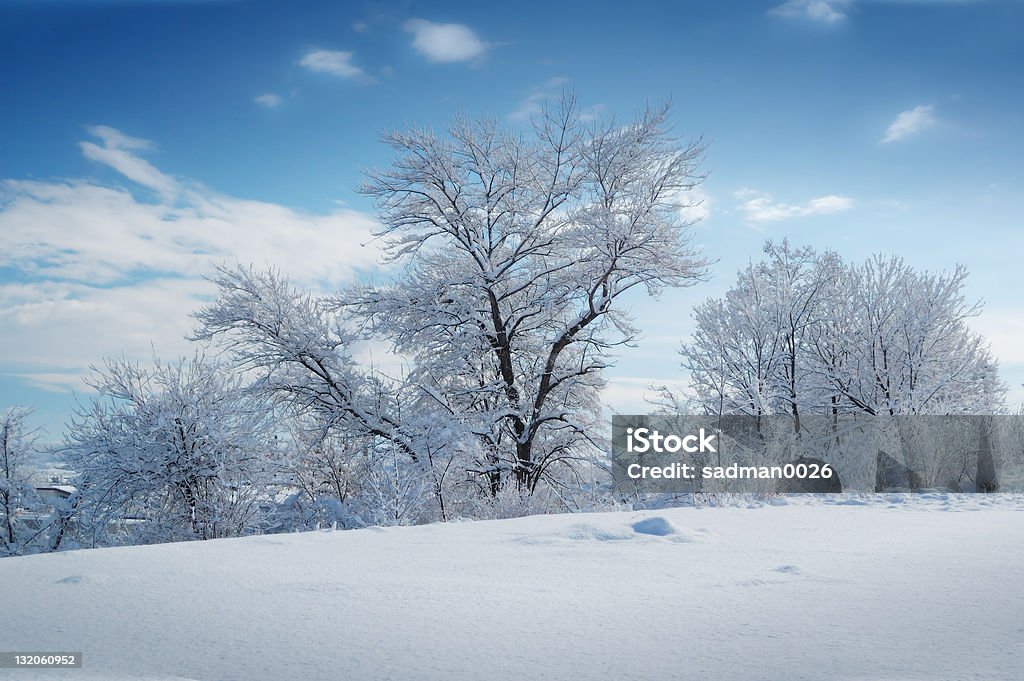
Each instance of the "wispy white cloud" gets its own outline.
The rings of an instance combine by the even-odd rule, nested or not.
[[[528,121],[533,117],[541,113],[545,101],[557,95],[557,90],[567,85],[569,80],[563,77],[551,77],[540,86],[533,88],[527,96],[521,101],[516,109],[507,115],[509,119],[520,122]]]
[[[787,0],[787,1],[769,10],[770,15],[791,19],[799,19],[827,25],[835,25],[843,22],[853,4],[853,0]]]
[[[683,193],[680,197],[681,206],[679,210],[680,215],[685,222],[694,223],[705,220],[710,216],[712,204],[712,199],[703,186],[698,185]]]
[[[307,51],[300,60],[300,65],[312,71],[326,73],[344,78],[351,79],[362,77],[366,74],[361,68],[353,64],[354,53],[350,51],[337,51],[318,49]]]
[[[666,380],[664,376],[658,377],[610,376],[602,392],[602,401],[613,413],[626,414],[643,414],[652,412],[652,406],[659,401],[661,388],[664,387],[681,396],[687,394],[688,385],[684,380]]]
[[[158,170],[135,152],[151,149],[150,143],[145,140],[130,137],[110,127],[100,125],[86,127],[91,136],[100,139],[101,145],[89,140],[81,142],[80,147],[84,156],[92,161],[109,166],[133,182],[156,191],[165,196],[171,196],[177,192],[178,184],[174,179]]]
[[[539,86],[532,88],[526,96],[522,99],[514,110],[507,114],[508,119],[517,123],[529,122],[543,111],[545,102],[557,102],[565,90],[572,90],[571,82],[569,78],[559,76],[550,78]],[[584,121],[592,121],[599,117],[606,108],[604,104],[599,103],[578,110],[579,118]]]
[[[904,139],[936,125],[937,120],[934,114],[934,106],[928,105],[920,105],[909,110],[899,113],[894,121],[889,125],[881,142],[890,143]]]
[[[851,209],[855,203],[852,198],[840,195],[828,195],[812,199],[802,204],[788,204],[775,201],[771,194],[746,189],[736,192],[735,196],[742,201],[737,208],[744,213],[747,221],[754,223],[775,222],[793,218],[839,213]]]
[[[148,140],[129,136],[112,127],[103,125],[87,126],[89,134],[100,139],[106,147],[117,149],[133,151],[144,151],[151,150],[154,145]]]
[[[5,376],[21,380],[32,387],[48,392],[57,393],[65,393],[79,391],[86,386],[79,372],[42,372],[38,373],[28,372],[7,372]]]
[[[214,293],[203,277],[217,264],[238,262],[277,267],[304,287],[326,292],[350,281],[356,270],[373,269],[380,257],[371,234],[380,227],[369,215],[346,209],[324,214],[305,213],[277,204],[228,196],[184,178],[171,178],[137,156],[151,145],[102,126],[90,130],[103,144],[83,143],[83,154],[100,158],[130,182],[128,186],[83,179],[42,181],[0,178],[0,267],[21,274],[0,284],[0,372],[17,374],[30,383],[55,389],[72,386],[91,364],[113,354],[146,361],[151,355],[154,342],[159,353],[169,357],[188,350],[184,338],[193,327],[189,315]],[[140,187],[166,189],[155,195],[137,192]]]
[[[484,55],[489,47],[489,44],[480,39],[473,30],[463,24],[451,23],[437,23],[418,18],[406,21],[403,26],[404,30],[413,34],[413,48],[433,63],[446,63],[470,61],[478,59]]]
[[[793,20],[800,20],[823,25],[840,25],[848,18],[851,12],[858,3],[921,5],[935,5],[968,4],[986,0],[787,0],[781,4],[769,10],[767,14]]]
[[[275,93],[265,93],[254,98],[254,101],[259,104],[268,108],[275,108],[281,105],[284,101],[282,97]]]

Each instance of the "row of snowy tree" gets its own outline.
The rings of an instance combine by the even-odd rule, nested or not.
[[[696,309],[694,338],[682,346],[683,367],[690,372],[697,410],[705,414],[791,415],[795,431],[800,432],[800,415],[864,414],[868,415],[991,414],[1002,411],[1006,388],[999,378],[997,364],[983,338],[969,329],[968,320],[980,312],[980,303],[970,303],[963,292],[968,271],[960,266],[952,272],[918,272],[900,258],[877,255],[862,263],[847,263],[831,250],[819,254],[810,248],[793,248],[785,241],[780,244],[766,243],[766,260],[748,265],[723,297],[708,300]]]

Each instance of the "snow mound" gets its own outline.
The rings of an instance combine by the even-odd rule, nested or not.
[[[509,537],[510,541],[517,544],[547,546],[571,543],[591,543],[597,545],[605,543],[653,542],[689,543],[706,539],[711,536],[711,532],[705,528],[695,529],[692,533],[684,531],[662,515],[623,523],[621,519],[612,521],[608,518],[595,518],[595,522],[579,522],[564,524],[556,529],[529,533],[517,533]]]
[[[613,541],[623,541],[633,539],[635,535],[630,531],[621,527],[584,523],[578,523],[569,527],[566,536],[571,539],[576,540],[591,540],[600,542]]]
[[[667,518],[660,516],[655,516],[632,523],[632,528],[635,533],[647,535],[660,536],[661,537],[678,534],[678,529]]]

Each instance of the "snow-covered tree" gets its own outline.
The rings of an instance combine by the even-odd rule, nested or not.
[[[215,280],[220,289],[219,300],[199,313],[198,339],[224,338],[239,365],[262,371],[261,384],[303,413],[315,413],[328,425],[389,444],[411,465],[430,461],[431,476],[455,461],[483,478],[487,492],[495,495],[509,477],[520,490],[534,491],[541,481],[557,482],[579,462],[591,461],[602,373],[616,348],[629,344],[637,334],[619,298],[637,287],[655,296],[665,287],[690,285],[705,275],[706,263],[689,244],[689,223],[680,212],[687,191],[703,179],[696,169],[704,151],[699,142],[679,143],[670,131],[668,106],[646,109],[630,122],[581,119],[573,97],[568,95],[538,118],[530,135],[507,130],[494,121],[458,119],[442,134],[420,129],[387,133],[384,140],[396,153],[389,169],[371,171],[362,191],[376,200],[390,257],[405,266],[390,285],[356,287],[320,300],[293,290],[281,276],[242,268],[221,270]],[[356,339],[385,339],[410,362],[411,370],[398,381],[356,366],[347,352]]]
[[[27,428],[26,420],[30,413],[27,409],[16,407],[0,412],[0,556],[19,554],[41,550],[45,544],[45,535],[50,519],[33,487],[31,461],[36,446],[32,432]]]
[[[963,293],[967,275],[966,269],[959,265],[953,272],[916,272],[900,258],[876,256],[862,264],[849,267],[843,285],[851,296],[842,330],[852,351],[844,370],[832,375],[832,385],[844,401],[869,414],[993,414],[1001,408],[1005,388],[998,378],[997,364],[983,338],[969,329],[967,322],[980,312],[981,304],[968,302]]]
[[[809,339],[823,319],[833,298],[832,283],[836,275],[836,255],[829,253],[819,256],[808,248],[794,249],[785,241],[780,244],[766,243],[767,261],[749,264],[739,272],[736,284],[721,299],[710,299],[695,309],[695,335],[682,347],[683,365],[689,372],[698,404],[710,414],[745,414],[757,416],[784,413],[791,415],[798,431],[800,410],[819,399],[821,379],[815,375],[818,363],[811,361]]]
[[[764,248],[769,260],[761,269],[772,311],[775,316],[776,336],[782,350],[780,359],[781,385],[777,399],[792,418],[795,432],[800,433],[800,415],[802,406],[819,402],[821,390],[813,358],[804,356],[810,354],[809,339],[815,329],[832,316],[830,306],[837,293],[832,286],[838,271],[838,257],[830,251],[820,255],[809,248],[792,248],[785,239],[780,245],[768,242]]]
[[[969,329],[967,321],[979,312],[981,305],[969,303],[963,293],[967,272],[962,266],[949,273],[917,272],[897,257],[876,256],[861,264],[844,264],[834,252],[819,254],[810,249],[792,249],[787,243],[766,246],[767,262],[747,265],[725,297],[704,302],[695,312],[696,328],[692,340],[682,346],[683,367],[690,371],[698,403],[705,412],[715,414],[791,414],[798,431],[800,413],[889,415],[998,413],[1006,389],[998,378],[997,364],[983,338]]]
[[[81,495],[78,518],[85,543],[149,542],[234,536],[257,530],[278,468],[271,414],[264,404],[243,391],[241,379],[198,356],[146,369],[126,360],[107,361],[104,369],[96,369],[90,382],[100,395],[79,409],[66,434],[65,450],[71,467],[80,473],[77,481]]]

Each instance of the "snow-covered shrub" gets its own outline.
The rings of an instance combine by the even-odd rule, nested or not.
[[[166,365],[158,362],[149,370],[124,360],[108,361],[104,370],[96,369],[90,382],[100,395],[79,409],[67,432],[65,448],[71,467],[79,473],[77,483],[81,496],[77,519],[85,544],[154,542],[234,536],[262,531],[268,501],[281,471],[271,412],[265,403],[244,390],[240,375],[227,373],[217,365],[198,356]]]

